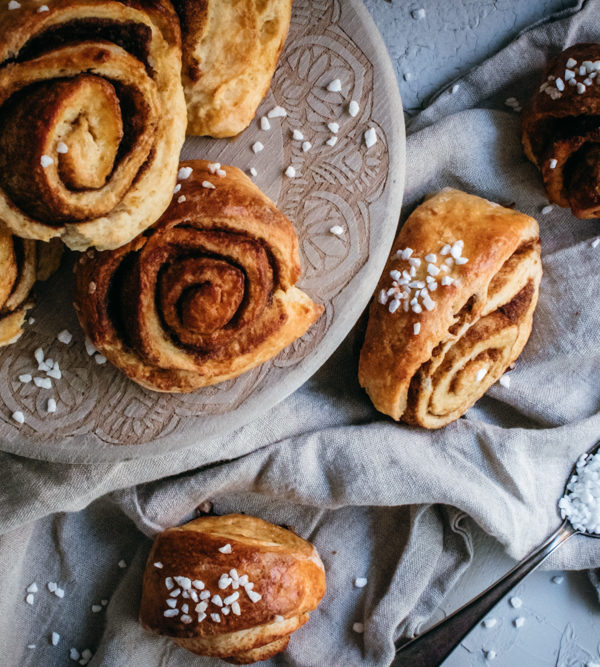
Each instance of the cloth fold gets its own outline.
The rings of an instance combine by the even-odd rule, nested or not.
[[[574,460],[598,439],[600,424],[600,317],[595,288],[600,248],[590,246],[600,231],[597,221],[579,221],[557,207],[544,216],[540,211],[547,203],[539,175],[521,151],[518,115],[503,105],[507,96],[526,101],[548,56],[580,40],[600,41],[597,18],[600,0],[586,0],[572,13],[536,26],[463,78],[455,92],[443,91],[427,109],[409,123],[405,217],[425,194],[445,186],[457,187],[504,204],[510,203],[540,220],[544,273],[533,333],[511,376],[510,388],[495,385],[463,419],[435,433],[396,424],[376,413],[357,383],[356,369],[362,329],[360,322],[328,362],[309,382],[263,417],[218,442],[158,457],[112,464],[72,466],[42,463],[1,453],[0,518],[0,640],[6,665],[68,665],[69,647],[89,648],[96,654],[89,665],[213,665],[217,661],[199,658],[143,631],[136,621],[143,565],[153,535],[163,528],[192,518],[198,506],[209,499],[217,512],[244,511],[293,528],[316,544],[327,568],[328,593],[308,624],[295,634],[285,655],[267,664],[319,665],[335,656],[338,664],[386,665],[391,661],[395,636],[413,636],[464,572],[472,557],[471,532],[465,514],[504,545],[510,555],[520,559],[560,524],[555,506]],[[574,569],[600,567],[600,542],[577,536],[554,555],[547,566]],[[34,579],[40,587],[54,580],[66,589],[63,600],[42,589],[31,606],[24,603],[25,589]],[[364,576],[369,580],[365,589],[354,588],[353,579]],[[57,648],[47,641],[52,631],[62,634]],[[89,611],[102,598],[108,601],[99,614]],[[353,622],[365,623],[364,635],[352,631]]]

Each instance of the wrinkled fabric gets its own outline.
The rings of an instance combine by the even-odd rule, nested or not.
[[[70,466],[37,462],[1,453],[0,565],[0,643],[3,665],[68,665],[70,647],[95,653],[90,666],[213,665],[216,660],[200,658],[142,630],[137,621],[142,571],[152,536],[164,528],[191,519],[199,505],[210,499],[217,513],[244,511],[293,528],[316,545],[327,568],[328,593],[308,624],[295,634],[286,653],[265,664],[320,665],[336,657],[336,665],[388,665],[392,658],[394,637],[415,635],[468,566],[473,552],[468,517],[501,542],[512,557],[521,558],[561,523],[555,508],[574,459],[596,442],[600,429],[600,317],[596,288],[600,248],[590,247],[600,230],[596,221],[579,221],[557,206],[547,215],[539,214],[547,201],[538,172],[525,158],[520,147],[519,116],[503,104],[508,96],[525,102],[549,56],[578,41],[600,41],[600,0],[589,0],[570,12],[531,29],[446,91],[408,125],[405,218],[425,194],[445,186],[456,187],[517,208],[540,220],[544,273],[533,333],[511,376],[510,389],[496,384],[464,418],[435,433],[393,423],[373,409],[357,381],[357,359],[364,322],[360,322],[324,367],[297,392],[256,421],[216,443],[205,444],[161,457],[111,464]],[[600,567],[600,541],[576,536],[546,563],[550,568],[580,569]],[[25,588],[35,580],[40,589],[32,606],[25,603]],[[57,582],[66,592],[61,600],[46,589],[47,581]],[[355,577],[368,577],[366,588],[353,587]],[[53,630],[62,636],[56,648],[48,641]],[[353,622],[365,623],[363,635],[352,632]],[[598,573],[591,573],[591,581],[598,587]]]

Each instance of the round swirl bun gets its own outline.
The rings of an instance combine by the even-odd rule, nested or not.
[[[396,419],[430,428],[438,428],[462,416],[507,369],[521,352],[530,334],[542,273],[538,224],[532,217],[456,190],[444,189],[417,208],[406,221],[396,240],[370,311],[368,326],[359,364],[359,380],[378,410]]]
[[[11,11],[5,2],[0,11],[0,218],[18,236],[46,241],[59,235],[70,248],[82,250],[95,245],[98,249],[115,248],[129,241],[157,219],[171,200],[179,153],[185,137],[186,116],[184,95],[180,80],[181,48],[177,15],[169,2],[110,2],[102,0],[52,0],[47,11],[38,11],[43,4],[32,0]]]
[[[218,657],[235,664],[246,664],[267,659],[286,648],[291,634],[308,621],[310,612],[316,609],[326,589],[324,567],[314,546],[288,530],[251,516],[234,514],[225,516],[200,518],[179,527],[169,529],[158,535],[149,556],[144,575],[139,618],[143,628],[168,637],[180,646],[199,655]]]
[[[542,82],[522,114],[522,135],[526,156],[540,169],[549,201],[571,209],[574,215],[582,219],[600,217],[600,44],[577,44],[563,51],[549,63]]]
[[[302,335],[324,310],[294,285],[300,274],[298,239],[290,222],[241,170],[230,166],[219,169],[205,161],[182,162],[180,187],[171,205],[157,223],[134,241],[117,250],[82,256],[77,269],[77,306],[80,320],[92,343],[113,363],[139,384],[158,391],[185,392],[233,378],[274,356]]]
[[[62,246],[56,243],[44,244],[29,240],[24,240],[12,235],[5,229],[0,226],[0,346],[5,346],[16,341],[23,332],[23,325],[29,309],[34,306],[31,294],[32,288],[37,280],[46,280],[58,268],[62,254]]]

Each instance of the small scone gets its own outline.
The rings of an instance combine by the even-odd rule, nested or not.
[[[170,638],[179,645],[198,655],[218,657],[234,664],[246,664],[267,659],[286,648],[291,634],[308,621],[310,612],[317,607],[326,590],[324,567],[314,546],[290,531],[252,516],[233,514],[217,517],[204,517],[165,531],[157,536],[146,565],[140,611],[140,622],[145,629]]]
[[[81,324],[95,347],[112,363],[140,385],[160,392],[187,392],[233,378],[272,358],[306,332],[324,310],[295,285],[300,275],[298,239],[291,223],[240,169],[197,160],[181,163],[180,180],[173,201],[159,221],[143,234],[118,250],[82,255],[77,266],[77,287],[76,306]]]
[[[521,352],[531,332],[533,313],[537,302],[542,271],[538,223],[529,216],[457,190],[444,189],[421,204],[406,221],[396,240],[370,309],[369,321],[359,364],[359,380],[378,410],[397,420],[438,429],[463,415],[505,371]]]
[[[600,217],[600,43],[582,43],[570,47],[552,59],[545,71],[542,82],[522,114],[522,137],[525,154],[540,170],[549,201],[570,209],[576,217],[583,219]]]
[[[255,116],[256,110],[268,89],[287,35],[290,22],[292,0],[202,0],[173,0],[180,17],[183,37],[183,70],[182,77],[188,109],[188,134],[217,137],[229,137],[237,135],[247,127]]]

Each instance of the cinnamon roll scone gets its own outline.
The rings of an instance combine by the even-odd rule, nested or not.
[[[126,243],[154,222],[168,206],[174,185],[180,149],[185,137],[186,113],[181,79],[181,40],[177,14],[168,0],[138,0],[118,2],[111,0],[54,0],[46,4],[36,0],[29,0],[12,9],[13,2],[0,6],[0,220],[21,237],[46,241],[59,236],[71,249],[114,248]]]
[[[173,0],[181,19],[183,42],[183,79],[188,111],[188,134],[218,137],[229,137],[237,135],[247,127],[254,117],[258,106],[267,92],[288,32],[291,15],[292,0],[264,0],[260,3],[253,0]]]
[[[182,526],[168,529],[157,536],[148,558],[144,576],[139,618],[144,629],[170,638],[181,647],[202,656],[218,657],[234,664],[246,664],[267,659],[286,649],[291,634],[309,620],[309,613],[315,609],[324,595],[326,587],[324,567],[314,546],[291,531],[248,515],[231,514],[223,516],[199,518]]]
[[[395,419],[430,428],[439,428],[462,416],[505,371],[521,352],[530,335],[542,272],[538,224],[534,218],[458,190],[444,189],[421,204],[406,221],[396,240],[371,306],[365,340],[360,356],[359,379],[377,409]]]
[[[60,243],[38,243],[11,235],[9,231],[0,226],[0,347],[8,345],[16,341],[23,332],[23,326],[28,311],[34,304],[31,292],[36,281],[48,279],[58,267],[62,254],[62,247]]]
[[[522,116],[522,139],[526,155],[540,170],[549,201],[571,209],[574,215],[582,219],[600,217],[600,43],[575,44],[553,58],[546,69],[541,84],[524,110]]]
[[[199,161],[181,162],[179,185],[169,208],[157,223],[126,246],[113,251],[83,254],[78,265],[76,306],[81,324],[94,345],[114,364],[139,384],[156,391],[186,392],[235,377],[273,357],[300,336],[317,320],[324,310],[294,285],[300,276],[298,240],[291,223],[240,169]]]

